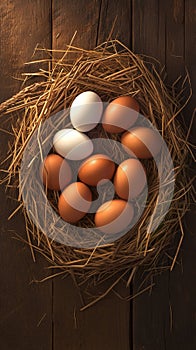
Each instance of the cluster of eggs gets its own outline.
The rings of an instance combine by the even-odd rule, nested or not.
[[[58,210],[59,214],[63,220],[69,223],[76,223],[84,217],[89,211],[93,200],[92,187],[95,187],[102,181],[112,180],[117,197],[101,205],[97,210],[94,216],[94,222],[96,227],[101,227],[102,230],[109,225],[109,232],[121,231],[129,225],[133,218],[134,214],[134,209],[131,201],[141,194],[146,185],[146,173],[144,167],[139,159],[147,159],[152,157],[152,151],[156,153],[160,152],[159,141],[155,131],[146,127],[141,126],[133,127],[139,115],[139,104],[132,96],[126,96],[118,97],[109,104],[103,112],[103,104],[99,96],[94,91],[86,91],[77,96],[72,103],[70,110],[70,118],[73,128],[63,129],[57,132],[54,137],[53,142],[54,152],[46,157],[41,166],[41,175],[43,183],[47,188],[52,190],[61,191],[58,201]],[[130,157],[117,166],[110,157],[104,154],[93,154],[93,141],[85,134],[96,127],[99,122],[108,134],[121,134],[121,143]],[[73,181],[73,172],[71,163],[75,161],[80,161],[77,177],[77,181]],[[110,224],[115,221],[114,225]],[[147,143],[150,147],[146,147]]]

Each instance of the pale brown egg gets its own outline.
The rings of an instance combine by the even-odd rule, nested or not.
[[[64,188],[71,182],[72,176],[72,172],[70,167],[68,163],[65,159],[58,155],[54,154],[49,154],[44,160],[40,167],[40,173],[43,183],[48,189],[55,190],[59,191],[59,190]],[[61,174],[61,184],[59,178],[60,172]]]
[[[69,223],[75,223],[77,222],[84,217],[89,210],[92,202],[92,194],[90,189],[84,184],[80,182],[74,182],[65,188],[65,189],[59,197],[58,206],[59,213],[63,220]]]
[[[94,221],[96,226],[100,228],[101,231],[105,233],[109,233],[113,234],[118,233],[126,229],[131,222],[133,218],[134,214],[134,210],[132,204],[120,199],[115,199],[110,201],[106,202],[100,206],[95,215]]]
[[[105,131],[109,133],[120,133],[124,131],[124,130],[128,130],[135,122],[137,119],[139,111],[139,105],[138,103],[133,97],[129,96],[123,96],[118,98],[117,98],[110,103],[109,104],[106,109],[103,116],[102,120],[102,124]]]
[[[82,164],[79,169],[78,174],[79,179],[83,182],[91,186],[95,186],[99,183],[98,182],[104,179],[110,179],[112,178],[115,171],[115,165],[113,161],[107,156],[103,154],[97,154],[90,157],[82,163]]]
[[[143,159],[147,159],[156,157],[160,151],[162,146],[161,137],[157,131],[153,129],[145,127],[137,127],[132,129],[131,129],[123,134],[121,138],[121,142],[125,147],[126,151],[130,153],[132,156],[132,152],[134,152],[137,158]]]
[[[130,200],[136,198],[144,189],[147,183],[146,175],[143,166],[139,160],[135,159],[129,159],[124,161],[119,165],[115,174],[114,180],[114,184],[115,190],[119,197],[126,200]]]

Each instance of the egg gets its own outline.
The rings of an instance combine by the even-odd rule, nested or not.
[[[90,208],[92,200],[92,194],[90,189],[84,184],[80,182],[74,182],[65,188],[59,198],[58,205],[59,214],[63,220],[69,223],[75,223],[77,222],[84,217]]]
[[[59,191],[62,188],[66,187],[70,182],[72,178],[72,172],[70,167],[67,161],[60,156],[55,154],[49,154],[44,160],[40,167],[40,173],[43,183],[48,189],[55,190]],[[59,175],[61,171],[62,177],[61,183],[60,184]]]
[[[93,144],[89,137],[86,135],[76,130],[72,129],[62,129],[56,133],[53,139],[53,144],[55,149],[57,153],[66,158],[70,160],[81,160],[89,156],[93,151]]]
[[[114,180],[114,184],[115,190],[119,197],[126,200],[134,199],[136,197],[143,191],[147,183],[146,174],[144,170],[143,166],[139,160],[137,159],[128,159],[124,161],[119,165],[115,174]]]
[[[138,103],[133,97],[129,96],[123,96],[118,98],[117,98],[110,103],[109,104],[106,109],[103,116],[102,120],[102,124],[105,131],[109,133],[120,133],[124,131],[124,130],[128,130],[136,121],[138,116],[139,110],[139,105]]]
[[[113,161],[107,156],[103,154],[97,154],[93,155],[83,162],[79,169],[78,174],[79,179],[83,182],[91,186],[97,186],[98,182],[104,179],[110,179],[112,178],[115,171],[115,165]]]
[[[137,158],[144,159],[148,159],[154,157],[154,158],[157,156],[161,149],[162,143],[160,134],[155,130],[150,128],[144,127],[136,127],[129,130],[122,135],[121,139],[121,143],[126,147],[126,151],[130,153],[134,152]]]
[[[70,117],[73,127],[79,131],[84,132],[86,132],[94,128],[100,121],[102,115],[103,109],[103,104],[100,98],[95,92],[91,91],[85,91],[77,96],[74,100],[71,106],[70,111]]]
[[[134,210],[132,204],[120,199],[114,199],[114,200],[106,202],[100,206],[95,215],[94,220],[96,226],[99,227],[102,232],[107,233],[111,233],[113,234],[118,233],[126,229],[131,222],[133,218],[134,214]]]

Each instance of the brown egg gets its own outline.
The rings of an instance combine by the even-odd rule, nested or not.
[[[57,191],[66,187],[70,182],[72,178],[72,172],[70,167],[68,163],[65,159],[58,155],[54,154],[49,154],[44,160],[42,165],[41,163],[40,172],[43,183],[48,189],[57,190]],[[59,176],[61,172],[61,182],[60,184]]]
[[[126,200],[134,199],[136,197],[143,191],[147,183],[146,176],[143,166],[139,160],[135,159],[129,159],[124,161],[119,165],[115,174],[114,180],[114,184],[115,190],[119,197]]]
[[[133,97],[129,96],[124,96],[117,98],[110,103],[107,107],[105,111],[102,119],[102,123],[104,130],[110,133],[120,133],[124,131],[124,130],[128,130],[135,122],[138,116],[139,110],[139,105],[138,103]]]
[[[65,189],[59,197],[58,206],[59,213],[63,220],[70,223],[75,223],[84,217],[85,215],[88,211],[91,205],[92,198],[92,194],[89,188],[84,184],[80,182],[74,182],[65,188]]]
[[[121,232],[122,230],[126,229],[131,222],[133,218],[134,214],[133,206],[129,203],[123,200],[119,199],[114,199],[114,200],[106,202],[100,206],[95,215],[94,222],[95,220],[95,225],[100,228],[101,231],[105,233],[112,233],[112,234]]]
[[[113,161],[107,156],[102,154],[97,154],[90,157],[82,163],[82,164],[79,169],[78,174],[80,180],[85,183],[92,186],[97,186],[98,182],[104,179],[111,179],[113,176],[115,169],[115,165]]]
[[[132,154],[132,152],[134,152],[137,158],[144,159],[153,158],[157,156],[161,149],[162,144],[161,140],[161,136],[159,135],[158,131],[145,127],[139,127],[131,129],[123,134],[121,138],[121,143],[127,148],[125,148],[128,153]]]

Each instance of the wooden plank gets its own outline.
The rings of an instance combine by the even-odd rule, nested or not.
[[[53,10],[52,14],[53,24],[53,48],[58,49],[65,49],[67,44],[69,44],[76,30],[77,34],[74,41],[75,46],[79,45],[86,49],[94,47],[96,43],[97,32],[98,28],[98,21],[100,13],[101,0],[92,0],[94,1],[86,0],[77,1],[69,0],[58,0],[53,0]]]
[[[191,82],[193,94],[189,104],[186,106],[186,110],[185,121],[188,127],[190,123],[192,118],[193,110],[195,107],[196,91],[196,67],[195,63],[196,59],[195,42],[196,38],[196,12],[195,1],[193,0],[187,0],[189,1],[185,1],[185,63],[191,78]],[[190,137],[190,141],[193,145],[195,143],[196,135],[196,129],[193,124],[193,126],[192,131]]]
[[[185,236],[181,251],[178,260],[179,264],[176,265],[172,273],[164,273],[155,279],[156,286],[152,291],[151,295],[144,294],[135,299],[133,303],[133,350],[147,349],[181,349],[195,349],[196,345],[194,316],[195,310],[195,295],[196,291],[195,278],[195,245],[193,215],[192,213],[188,228],[185,222],[183,223],[185,227]],[[194,55],[189,56],[193,43],[193,18],[194,6],[193,2],[185,2],[185,14],[184,11],[184,1],[153,1],[134,1],[134,11],[133,15],[135,24],[133,29],[135,46],[136,51],[157,57],[166,67],[168,74],[167,82],[172,83],[180,74],[184,75],[184,47],[186,54],[186,62],[190,69],[192,79],[194,78],[192,72],[195,59]],[[139,281],[135,281],[134,290],[137,291]],[[137,25],[137,18],[144,19]],[[193,104],[188,107],[193,110]],[[187,117],[187,110],[185,110],[185,117]]]
[[[82,304],[77,290],[71,278],[62,279],[57,277],[54,284],[54,314],[53,318],[54,324],[54,349],[84,350],[96,350],[101,349],[106,350],[111,349],[122,350],[130,350],[129,341],[129,332],[130,328],[129,323],[129,302],[120,299],[114,294],[107,295],[105,298],[93,306],[84,311],[80,311]],[[122,297],[126,297],[129,293],[121,283],[115,290],[118,293],[124,293]],[[101,288],[97,286],[96,293],[99,294],[100,290],[106,288],[107,284],[107,283]]]
[[[131,0],[120,0],[122,1],[114,0],[113,1],[107,0],[102,0],[102,4],[100,14],[100,19],[98,28],[97,39],[97,43],[99,44],[107,40],[110,34],[112,39],[117,39],[121,41],[126,45],[131,48],[131,37],[132,39],[131,32],[132,27],[131,4]]]
[[[130,303],[119,299],[116,295],[111,294],[97,304],[82,312],[80,311],[81,303],[78,292],[70,278],[63,279],[58,278],[54,280],[54,306],[53,304],[54,315],[53,319],[54,325],[54,350],[58,350],[64,348],[71,350],[79,349],[82,350],[98,350],[103,349],[130,350],[129,338],[130,324],[129,325],[130,309]],[[88,48],[92,48],[101,41],[107,39],[113,23],[114,19],[120,8],[120,2],[102,1],[83,0],[79,2],[75,0],[69,1],[59,1],[55,0],[53,3],[53,49],[63,49],[70,40],[76,28],[79,31],[73,44]],[[129,2],[123,1],[121,6],[120,15],[120,22],[119,20],[115,31],[120,33],[120,38],[129,38],[130,26],[130,22],[123,25],[123,29],[121,32],[120,23],[126,11],[125,5]],[[121,285],[117,288],[117,292],[125,296],[129,294],[129,290]],[[107,288],[106,283],[102,288]],[[126,18],[130,18],[128,14]]]
[[[168,341],[168,349],[176,348],[182,350],[186,348],[191,350],[196,348],[196,332],[195,334],[196,324],[195,316],[196,308],[196,302],[195,298],[196,292],[196,264],[195,253],[196,249],[195,228],[196,221],[194,212],[195,206],[191,206],[191,211],[187,214],[183,223],[185,231],[185,237],[183,241],[181,252],[179,256],[180,266],[175,266],[174,272],[170,275],[169,284],[169,291],[173,322],[172,325],[171,335]],[[185,65],[189,72],[193,91],[193,95],[183,112],[184,120],[188,130],[195,106],[196,89],[196,69],[195,65],[196,59],[196,53],[194,49],[195,45],[196,31],[196,12],[195,1],[174,1],[173,12],[173,20],[168,31],[168,55],[167,59],[168,71],[168,75],[176,79],[177,75],[184,75]],[[190,140],[194,143],[196,136],[195,127],[192,127]],[[188,95],[185,92],[185,97]],[[184,44],[182,39],[184,37]]]
[[[15,232],[26,238],[24,222],[22,215],[18,215],[8,222],[7,218],[17,203],[8,199],[5,193],[5,186],[1,186],[0,191],[1,206],[0,215],[0,234],[1,238],[0,253],[0,278],[1,282],[0,293],[0,339],[1,349],[5,350],[9,350],[13,349],[18,350],[52,349],[52,332],[51,311],[52,291],[51,282],[43,284],[32,283],[34,280],[41,279],[44,274],[43,268],[48,265],[39,257],[37,257],[37,264],[33,262],[29,248],[25,245],[15,239]],[[36,0],[31,1],[13,0],[0,2],[0,30],[1,34],[0,47],[0,78],[1,82],[0,89],[0,100],[3,101],[19,90],[21,82],[12,77],[19,77],[24,68],[23,64],[30,59],[35,47],[39,43],[45,46],[50,46],[50,5],[47,0],[40,1]],[[1,151],[0,156],[1,160],[6,157],[8,143],[11,139],[8,135],[1,132],[0,136],[1,142]]]
[[[196,246],[195,229],[196,225],[195,210],[196,208],[194,203],[191,207],[191,211],[186,216],[184,223],[185,235],[180,256],[181,267],[176,266],[173,274],[171,274],[170,281],[170,297],[173,313],[173,337],[170,342],[170,349],[175,346],[179,349],[182,350],[186,348],[192,350],[196,348],[196,322],[195,318],[196,306],[196,302],[195,298],[196,292],[196,260],[195,256]],[[196,53],[194,49],[196,34],[196,12],[195,1],[188,1],[190,0],[184,2],[185,7],[184,8],[185,13],[184,20],[185,29],[184,36],[185,40],[184,47],[184,61],[189,72],[193,91],[192,97],[183,113],[184,118],[187,128],[189,127],[193,112],[195,108],[196,89],[196,69],[195,65],[196,59]],[[193,125],[190,137],[190,142],[195,142],[196,136],[196,131]],[[195,173],[193,169],[193,176]]]
[[[196,14],[195,1],[193,0],[186,0],[185,3],[185,62],[192,78],[192,85],[194,93],[195,93],[196,83],[196,75],[195,56],[196,56],[195,49],[196,28]]]
[[[168,275],[164,274],[161,278],[155,281],[158,284],[154,288],[151,295],[145,293],[133,300],[133,350],[146,349],[144,350],[153,349],[165,349],[165,328],[168,327],[168,321],[169,309],[167,306],[168,288]],[[151,56],[156,58],[161,62],[162,66],[165,64],[166,47],[165,28],[165,9],[163,10],[163,5],[159,1],[153,0],[145,1],[142,0],[138,1],[133,1],[133,32],[132,30],[133,40],[132,38],[134,52]],[[134,281],[133,288],[133,292],[137,293],[140,284],[142,280],[142,270],[140,275]]]
[[[135,53],[148,55],[157,58],[163,65],[165,62],[165,52],[166,48],[165,41],[165,17],[163,12],[164,4],[165,2],[161,1],[153,0],[144,1],[146,0],[133,0],[132,34],[132,48]]]
[[[50,12],[50,5],[47,0],[43,0],[41,4],[39,0],[27,1],[19,0],[15,1],[11,0],[7,0],[1,3],[0,23],[1,27],[1,44],[0,67],[6,83],[1,89],[1,101],[11,96],[18,91],[21,85],[21,81],[16,79],[20,78],[20,73],[24,71],[24,63],[30,60],[37,44],[39,44],[43,47],[48,47],[51,43]]]
[[[165,41],[166,45],[165,64],[167,75],[167,81],[170,85],[177,79],[181,76],[185,75],[184,55],[185,39],[184,40],[185,33],[184,22],[185,18],[184,7],[184,0],[171,0],[165,3],[166,7],[165,18]]]

